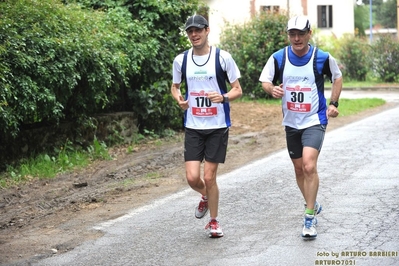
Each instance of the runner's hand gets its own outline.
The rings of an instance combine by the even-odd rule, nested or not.
[[[212,91],[213,92],[208,92],[207,97],[207,98],[211,100],[211,102],[216,103],[220,103],[222,102],[224,98],[223,99],[223,95],[219,94],[218,92]]]
[[[337,108],[333,105],[329,105],[327,111],[327,113],[328,117],[332,117],[334,118],[338,116],[339,114],[339,112]]]
[[[184,110],[187,110],[189,107],[188,100],[185,101],[182,95],[181,96],[180,94],[178,103],[180,107]]]
[[[280,86],[275,86],[272,88],[272,92],[271,95],[275,98],[282,98],[284,94],[284,91],[282,87],[283,87],[283,84],[278,85]]]

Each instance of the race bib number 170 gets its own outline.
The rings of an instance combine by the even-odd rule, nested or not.
[[[205,91],[202,91],[198,92],[191,92],[189,96],[190,96],[190,101],[192,113],[193,116],[206,117],[216,116],[217,114],[217,108],[214,106],[212,106],[212,102],[207,97],[207,93],[203,92]]]

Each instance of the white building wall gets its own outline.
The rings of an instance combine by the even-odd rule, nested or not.
[[[219,37],[226,22],[226,21],[232,24],[241,24],[250,19],[250,0],[205,0],[205,1],[209,7],[209,20],[208,22],[210,27],[209,42],[212,45],[219,43]]]
[[[330,35],[332,34],[339,38],[346,34],[354,34],[354,4],[352,1],[344,0],[339,1],[335,0],[308,0],[308,16],[311,21],[313,28],[318,28],[318,33],[325,35]],[[322,29],[318,27],[317,22],[317,6],[321,5],[333,5],[333,28],[329,29]]]

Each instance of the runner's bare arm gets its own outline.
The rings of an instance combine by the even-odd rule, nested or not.
[[[231,90],[225,95],[229,97],[229,101],[234,101],[236,99],[240,98],[242,95],[242,89],[239,81],[237,78],[237,80],[229,84],[231,85]]]
[[[343,84],[343,80],[342,76],[340,77],[335,79],[332,85],[330,101],[334,102],[338,102],[342,89]],[[330,104],[329,103],[327,113],[328,117],[336,117],[339,115],[339,111],[338,110],[334,105]]]
[[[334,80],[334,82],[332,84],[331,95],[330,100],[338,102],[342,89],[343,84],[343,80],[342,76]]]
[[[189,106],[188,104],[188,100],[185,101],[182,95],[181,96],[180,85],[181,84],[173,83],[171,87],[171,92],[173,97],[177,102],[178,104],[183,110],[187,110]]]

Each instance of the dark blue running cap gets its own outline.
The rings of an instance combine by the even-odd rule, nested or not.
[[[204,28],[209,26],[208,22],[203,16],[199,15],[195,15],[190,17],[189,17],[185,25],[185,30],[187,31],[188,28],[193,27],[200,28]]]

